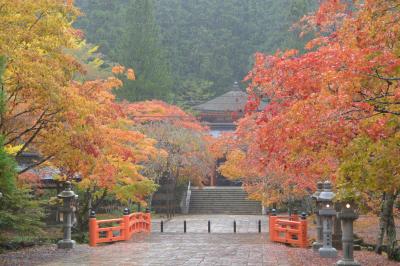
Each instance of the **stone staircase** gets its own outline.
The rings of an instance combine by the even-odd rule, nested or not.
[[[206,187],[200,188],[196,187],[192,187],[189,208],[189,213],[196,214],[252,214],[261,215],[261,206],[260,202],[247,199],[248,195],[241,187]]]

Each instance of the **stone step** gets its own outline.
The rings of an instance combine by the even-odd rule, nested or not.
[[[201,198],[195,199],[191,198],[192,202],[202,202],[200,203],[209,202],[215,203],[219,202],[236,203],[245,203],[254,204],[258,204],[257,202],[253,201],[249,201],[245,199],[226,199],[228,200],[221,198]]]
[[[201,207],[196,207],[194,208],[190,208],[189,211],[200,210],[210,210],[208,209],[217,210],[228,210],[226,211],[232,210],[239,211],[244,210],[242,211],[249,210],[258,210],[261,208],[254,207],[248,208],[250,207],[207,207],[209,208]]]
[[[218,208],[216,207],[223,208],[240,208],[259,207],[259,205],[239,204],[203,204],[205,205],[199,204],[193,204],[189,207],[192,208],[207,208],[211,207]]]
[[[231,193],[192,193],[193,196],[211,196],[209,197],[218,196],[235,196],[247,198],[248,196],[247,194]]]
[[[245,214],[258,215],[262,212],[258,210],[194,210],[189,212],[189,213],[194,214]]]
[[[253,201],[249,201],[245,199],[228,199],[228,200],[217,198],[197,199],[193,199],[193,198],[191,199],[193,203],[198,202],[202,203],[207,202],[216,203],[220,202],[227,203],[243,203],[256,204],[260,204],[258,203]]]
[[[219,214],[217,213],[226,214],[237,214],[241,213],[248,214],[255,214],[259,215],[260,214],[260,210],[246,210],[248,209],[237,210],[227,209],[229,210],[223,209],[204,209],[196,210],[197,209],[189,211],[189,213],[214,213]]]
[[[201,214],[211,213],[218,214],[216,213],[233,214],[261,214],[261,206],[260,202],[251,200],[248,199],[248,194],[240,187],[205,187],[203,188],[193,188],[191,192],[191,196],[189,210],[190,213],[203,213]]]
[[[195,200],[191,201],[191,204],[200,204],[205,205],[205,203],[210,203],[214,205],[215,204],[228,204],[232,205],[241,204],[254,205],[258,205],[260,204],[256,202],[252,202],[244,200],[234,200],[230,201],[220,200],[209,199],[205,200]]]
[[[223,202],[244,202],[253,203],[257,204],[259,202],[255,201],[251,201],[245,198],[241,198],[229,197],[226,198],[222,197],[209,197],[205,198],[199,197],[200,198],[191,197],[191,200],[193,200],[193,202],[216,202],[214,201]]]
[[[188,211],[203,210],[201,211],[205,210],[204,211],[209,210],[213,210],[230,211],[228,210],[236,211],[240,211],[259,210],[259,208],[216,208],[218,207],[214,208],[210,207],[211,208],[192,208]]]

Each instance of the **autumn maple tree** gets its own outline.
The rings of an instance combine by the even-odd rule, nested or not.
[[[69,180],[82,179],[76,184],[82,191],[79,213],[79,225],[82,230],[87,227],[88,214],[91,209],[96,210],[106,196],[113,195],[122,202],[144,202],[145,197],[153,192],[156,188],[155,184],[141,174],[142,167],[140,164],[149,159],[157,150],[153,147],[154,141],[139,132],[131,130],[133,122],[124,115],[121,108],[114,100],[111,90],[119,87],[122,83],[118,79],[111,77],[109,79],[81,82],[72,82],[64,97],[70,100],[67,105],[63,106],[61,114],[63,120],[46,133],[46,142],[40,146],[40,149],[56,154],[47,164],[59,169],[58,179],[63,180]]]
[[[78,10],[71,5],[65,5],[62,1],[54,0],[50,1],[34,0],[9,2],[2,0],[0,12],[2,19],[0,23],[0,53],[7,58],[7,66],[4,76],[4,90],[6,94],[6,110],[0,120],[0,133],[5,136],[5,145],[16,145],[24,143],[15,156],[18,156],[35,144],[37,136],[42,136],[45,129],[56,123],[63,99],[59,97],[70,81],[73,75],[79,68],[74,58],[64,53],[62,49],[74,46],[74,39],[78,32],[69,25],[78,14]],[[53,154],[44,153],[43,161],[51,158]]]
[[[90,209],[96,209],[106,196],[110,195],[125,204],[129,202],[145,202],[145,198],[154,192],[156,186],[154,182],[142,175],[143,163],[156,154],[155,141],[132,129],[134,121],[125,115],[120,104],[116,102],[112,92],[123,84],[118,78],[123,76],[129,79],[135,79],[135,71],[116,64],[108,74],[109,77],[85,76],[88,71],[88,65],[83,55],[89,53],[81,39],[81,34],[71,26],[79,11],[74,8],[72,1],[48,0],[30,1],[0,2],[2,18],[1,27],[0,53],[6,57],[7,63],[2,84],[5,110],[1,113],[0,132],[5,138],[4,144],[17,158],[27,151],[39,154],[43,159],[20,170],[18,179],[31,181],[34,175],[40,180],[38,168],[51,169],[54,178],[60,181],[71,180],[80,182],[74,183],[82,195],[78,205],[78,222],[81,233],[87,226],[87,220]],[[92,64],[90,70],[96,69],[100,64]]]
[[[245,184],[253,184],[261,180],[258,194],[265,197],[274,190],[284,197],[285,190],[297,195],[306,194],[314,190],[316,181],[329,178],[334,182],[342,199],[362,200],[366,197],[382,198],[380,241],[387,234],[389,258],[395,258],[397,250],[393,216],[393,205],[400,189],[397,158],[399,150],[398,139],[400,100],[399,20],[400,16],[399,1],[378,0],[372,1],[351,1],[325,0],[315,14],[304,18],[299,24],[306,31],[312,29],[317,36],[306,45],[306,51],[303,55],[294,50],[278,51],[273,55],[255,54],[255,66],[245,79],[248,83],[249,100],[247,108],[249,115],[240,122],[235,137],[241,140],[240,152],[234,149],[227,154],[228,162],[220,169],[232,176],[229,170],[238,162],[260,173],[241,173]],[[263,98],[271,101],[261,113],[256,111]],[[249,124],[254,126],[253,133],[245,132]]]
[[[186,113],[178,107],[154,100],[142,102],[124,104],[124,111],[135,123],[134,129],[157,141],[155,145],[159,150],[156,156],[144,163],[143,173],[160,185],[166,185],[169,198],[166,212],[168,216],[173,215],[176,209],[177,187],[190,181],[193,185],[198,185],[202,186],[206,179],[212,176],[214,169],[214,158],[210,152],[209,145],[211,138],[204,127],[192,116]]]

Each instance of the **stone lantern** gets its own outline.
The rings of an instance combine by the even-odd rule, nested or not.
[[[323,229],[321,216],[319,215],[319,211],[321,208],[321,203],[318,198],[320,194],[323,190],[323,182],[318,181],[317,186],[317,191],[311,196],[315,203],[316,208],[315,212],[317,225],[316,227],[317,231],[317,237],[316,241],[312,244],[312,247],[313,251],[317,251],[322,247],[323,237]]]
[[[335,258],[337,255],[337,251],[332,245],[332,230],[333,218],[337,215],[333,205],[333,200],[335,195],[332,191],[331,184],[329,181],[325,181],[323,190],[318,197],[318,199],[321,203],[322,207],[319,211],[319,215],[321,216],[323,227],[323,246],[319,249],[319,253],[321,257],[328,258]]]
[[[57,244],[58,248],[63,249],[70,249],[75,247],[75,241],[71,239],[72,216],[73,209],[72,204],[74,200],[78,198],[78,197],[71,188],[71,184],[68,180],[65,184],[65,189],[59,195],[58,193],[58,198],[59,198],[63,200],[63,207],[61,208],[61,212],[63,212],[63,239],[58,242]]]
[[[361,266],[358,262],[354,261],[353,252],[353,235],[354,237],[353,228],[353,222],[358,218],[358,214],[354,210],[353,206],[349,203],[347,203],[340,213],[337,214],[337,218],[341,220],[342,232],[343,255],[343,259],[339,260],[335,265],[346,266]]]

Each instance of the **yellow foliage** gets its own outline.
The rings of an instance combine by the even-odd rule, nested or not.
[[[238,149],[232,150],[234,151],[229,152],[227,156],[227,160],[224,164],[220,166],[218,170],[220,171],[222,175],[230,179],[238,179],[243,177],[246,176],[245,172],[245,167],[242,167],[242,164],[246,157],[246,154],[240,150]]]
[[[20,145],[15,145],[17,146],[10,145],[6,145],[4,148],[6,153],[7,153],[14,156],[15,155],[22,149],[23,145],[22,144]]]

